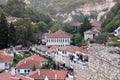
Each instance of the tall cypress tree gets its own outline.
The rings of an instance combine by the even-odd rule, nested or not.
[[[83,22],[83,23],[80,28],[80,33],[83,35],[84,32],[92,28],[91,24],[89,22],[88,18],[86,17]]]
[[[8,35],[8,39],[9,45],[15,45],[16,41],[16,33],[15,35],[16,31],[16,30],[13,23],[11,23],[9,27]]]
[[[2,13],[0,16],[0,49],[7,48],[8,46],[8,26],[6,18],[4,14]]]

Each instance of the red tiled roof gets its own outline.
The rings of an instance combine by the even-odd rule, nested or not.
[[[47,38],[71,38],[71,34],[68,33],[61,30],[59,30],[53,33],[49,33],[47,36]]]
[[[16,68],[33,68],[34,65],[36,68],[41,68],[42,67],[41,62],[46,62],[47,60],[46,59],[42,57],[37,55],[32,55],[34,56],[31,56],[18,62],[18,65],[17,63]]]
[[[57,52],[59,50],[56,50],[60,47],[58,46],[51,46],[48,50],[47,48],[47,52],[51,53],[52,52]]]
[[[12,75],[11,72],[3,72],[5,73],[0,73],[0,80],[21,80],[19,79],[24,80],[34,80],[32,78],[21,75],[18,74]]]
[[[98,21],[93,19],[93,20],[90,21],[91,25],[94,27],[101,27],[101,22]]]
[[[57,80],[64,80],[66,78],[67,72],[68,71],[59,70],[55,70],[45,69],[41,69],[40,72],[40,76],[39,76],[37,71],[32,72],[27,76],[30,77],[31,77],[35,79],[36,80],[41,79],[39,80],[44,80],[46,76],[47,76],[49,80],[55,80],[55,75],[57,75]]]
[[[1,50],[0,53],[0,62],[9,62],[13,61],[13,56],[12,56],[9,54],[3,52],[5,51]]]
[[[88,53],[88,49],[84,47],[71,46],[66,46],[58,48],[63,51],[67,51],[72,53],[76,53],[74,52],[78,51],[85,53]]]
[[[100,32],[98,29],[94,28],[90,30],[83,32],[86,34],[95,34]]]

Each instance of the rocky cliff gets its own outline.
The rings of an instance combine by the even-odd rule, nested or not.
[[[103,15],[111,9],[111,6],[112,8],[115,4],[116,3],[112,0],[83,0],[85,1],[81,0],[25,0],[28,5],[30,5],[35,8],[41,11],[42,12],[47,12],[51,14],[53,18],[53,20],[56,20],[64,22],[73,21],[71,20],[75,21],[79,21],[83,19],[85,15],[86,16],[90,16],[91,18],[95,18],[99,20],[102,15]]]

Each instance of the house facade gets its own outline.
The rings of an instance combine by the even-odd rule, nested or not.
[[[8,55],[3,49],[1,52],[0,50],[0,71],[7,69],[9,69],[11,66],[13,62],[13,55],[12,57],[9,53]]]
[[[9,24],[12,23],[16,22],[18,18],[16,17],[9,16],[7,17],[6,18]]]
[[[61,46],[65,46],[70,45],[72,35],[71,37],[71,34],[65,32],[61,30],[59,30],[53,33],[49,33],[45,35],[44,34],[42,38],[44,39],[42,39],[43,43],[46,43],[46,46],[54,46],[52,45]]]
[[[16,73],[21,74],[27,74],[32,71],[34,70],[32,69],[38,69],[42,67],[43,65],[47,64],[47,60],[44,58],[38,55],[34,55],[32,56],[31,56],[20,61],[18,63],[15,68],[16,69]]]
[[[84,40],[89,40],[94,39],[97,35],[98,37],[99,32],[100,34],[101,26],[101,22],[98,21],[94,19],[90,20],[90,23],[92,27],[93,28],[89,30],[84,32]]]
[[[77,23],[72,23],[72,28],[73,32],[78,31],[79,30],[82,23],[76,22]]]
[[[120,37],[120,27],[118,27],[114,32],[114,36],[118,37],[119,39]]]
[[[71,67],[72,62],[73,63],[77,63],[82,61],[83,62],[89,61],[88,60],[88,51],[87,47],[83,47],[71,46],[67,46],[63,47],[59,47],[58,49],[58,52],[55,57],[55,61],[63,64],[67,67]]]
[[[34,79],[29,77],[18,74],[16,74],[14,69],[11,69],[11,71],[6,71],[2,73],[0,73],[0,80],[34,80]]]
[[[85,31],[84,34],[84,40],[89,40],[93,39],[97,36],[99,35],[100,31],[95,29],[90,29],[92,30]]]

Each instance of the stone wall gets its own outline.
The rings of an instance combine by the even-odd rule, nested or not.
[[[120,80],[120,48],[114,47],[106,47],[102,45],[94,44],[93,44],[89,46],[89,50],[90,54],[89,58],[89,62],[84,65],[81,65],[75,66],[75,70],[73,71],[75,71],[74,75],[75,73],[75,80]]]

